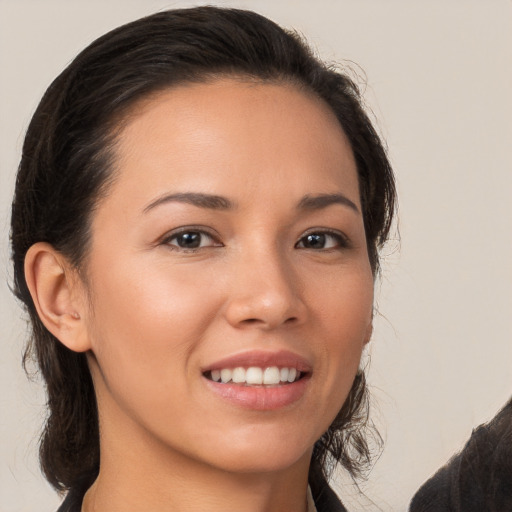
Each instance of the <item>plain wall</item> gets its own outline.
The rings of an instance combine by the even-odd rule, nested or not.
[[[383,276],[378,286],[378,311],[371,345],[369,378],[373,389],[373,415],[385,440],[385,450],[363,487],[366,497],[358,495],[342,476],[337,485],[344,500],[359,510],[403,511],[417,487],[464,444],[474,426],[491,418],[512,393],[512,199],[512,2],[508,0],[364,0],[243,0],[211,3],[255,9],[285,26],[299,29],[327,60],[357,62],[367,74],[366,100],[375,114],[379,130],[386,139],[397,176],[400,201],[401,246],[393,242],[385,252]],[[24,131],[40,97],[51,81],[82,48],[111,28],[163,8],[190,6],[198,2],[143,0],[0,0],[0,269],[1,273],[0,302],[1,343],[0,371],[0,511],[54,511],[59,500],[40,475],[37,465],[37,435],[44,416],[44,396],[39,383],[28,383],[19,363],[26,332],[23,314],[7,288],[11,278],[8,241],[10,205]]]

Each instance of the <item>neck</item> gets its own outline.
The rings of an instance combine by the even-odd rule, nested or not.
[[[169,461],[165,470],[156,461],[126,460],[121,464],[114,464],[114,459],[107,462],[102,457],[102,468],[96,481],[86,494],[82,512],[133,512],[143,510],[155,512],[197,512],[207,510],[211,512],[243,511],[248,512],[306,512],[307,472],[307,462],[300,461],[295,467],[279,472],[235,474],[188,463],[175,464]]]

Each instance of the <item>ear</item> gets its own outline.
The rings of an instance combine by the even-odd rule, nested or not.
[[[76,270],[72,268],[65,257],[48,243],[38,242],[28,249],[25,259],[25,278],[39,317],[47,329],[68,348],[76,352],[84,352],[91,348],[84,317],[86,312],[85,305],[85,290]]]

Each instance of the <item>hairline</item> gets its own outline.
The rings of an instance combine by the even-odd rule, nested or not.
[[[352,153],[358,178],[358,193],[361,200],[361,189],[354,149],[336,113],[330,104],[311,87],[296,77],[277,72],[273,75],[266,77],[260,75],[238,71],[210,71],[206,70],[194,77],[156,85],[151,89],[133,97],[104,120],[98,124],[98,131],[102,134],[103,144],[97,156],[105,162],[105,178],[101,184],[94,198],[86,222],[86,239],[80,259],[75,266],[84,283],[88,285],[87,260],[90,253],[92,238],[92,225],[94,213],[108,196],[122,170],[117,165],[120,160],[117,150],[120,144],[124,131],[131,121],[143,114],[145,110],[162,96],[176,89],[185,88],[197,85],[212,85],[225,80],[253,86],[269,85],[289,87],[313,100],[323,107],[330,113],[343,134]],[[364,219],[365,211],[363,207],[361,213]]]

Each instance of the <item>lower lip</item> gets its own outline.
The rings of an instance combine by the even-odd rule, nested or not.
[[[204,377],[207,384],[212,391],[224,399],[234,404],[243,408],[261,411],[270,410],[276,410],[290,405],[297,401],[304,395],[309,379],[309,374],[295,382],[282,385],[264,387],[239,385],[230,383],[225,384],[213,381]]]

